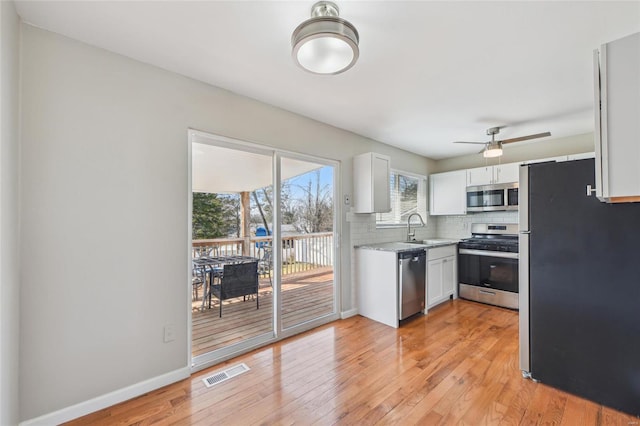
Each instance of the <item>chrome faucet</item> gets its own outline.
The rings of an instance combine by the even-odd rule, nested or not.
[[[415,241],[415,228],[412,233],[411,231],[411,225],[410,221],[413,216],[418,216],[421,226],[424,228],[425,224],[420,214],[416,212],[417,213],[414,213],[410,214],[407,220],[407,226],[408,230],[407,237],[407,241]]]

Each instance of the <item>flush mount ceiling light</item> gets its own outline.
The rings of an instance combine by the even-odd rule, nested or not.
[[[307,71],[317,74],[338,74],[351,68],[357,60],[359,55],[359,36],[355,27],[347,21],[339,17],[339,9],[335,3],[327,1],[321,1],[314,4],[311,10],[311,18],[305,21],[294,30],[291,41],[292,45],[292,55],[295,62]]]

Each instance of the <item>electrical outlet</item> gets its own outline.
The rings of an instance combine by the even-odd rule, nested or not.
[[[175,340],[175,329],[173,324],[166,324],[164,327],[164,342],[167,343]]]

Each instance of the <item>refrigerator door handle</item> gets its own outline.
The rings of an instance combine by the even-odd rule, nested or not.
[[[519,354],[520,368],[523,373],[523,378],[531,377],[530,373],[531,369],[530,360],[530,327],[529,294],[529,242],[530,236],[528,231],[520,232],[519,239],[519,296]]]
[[[528,231],[521,231],[518,233],[523,234],[531,234],[531,231],[527,230]]]

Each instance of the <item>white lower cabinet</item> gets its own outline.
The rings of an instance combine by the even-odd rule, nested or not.
[[[363,316],[395,328],[399,328],[398,293],[397,279],[398,275],[398,254],[393,251],[387,251],[364,248],[357,248],[355,252],[357,283],[358,313]]]
[[[456,284],[457,278],[457,245],[446,246],[433,248],[427,250],[427,280],[426,285],[427,303],[427,309],[451,298],[457,298]]]

